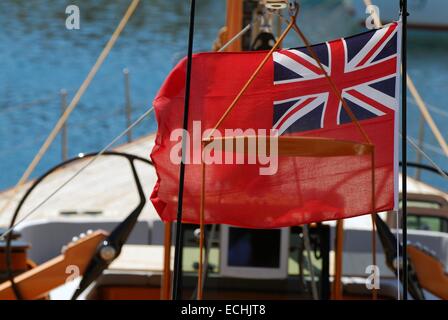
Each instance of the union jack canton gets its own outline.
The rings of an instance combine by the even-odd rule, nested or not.
[[[312,46],[323,67],[333,80],[337,89],[355,116],[360,121],[382,116],[398,110],[397,69],[399,32],[398,23],[393,23],[377,30],[373,30],[354,36],[336,40]],[[305,47],[276,51],[273,56],[274,64],[274,83],[277,93],[274,105],[273,128],[279,130],[279,134],[293,133],[324,128],[329,129],[351,122],[350,118],[316,62]]]

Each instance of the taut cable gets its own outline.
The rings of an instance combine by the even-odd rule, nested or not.
[[[344,109],[347,113],[352,121],[357,127],[368,144],[373,144],[365,131],[359,123],[359,122],[355,116],[346,102],[342,97],[341,92],[337,87],[330,75],[328,74],[314,50],[312,48],[310,43],[298,26],[295,22],[293,28],[304,43],[307,49],[311,53],[312,57],[316,62],[323,73],[329,84],[333,92],[337,97],[340,101]]]
[[[251,76],[221,117],[217,122],[205,140],[206,141],[210,140],[210,139],[218,128],[228,116],[238,102],[242,96],[246,91],[267,62],[274,52],[279,46],[294,25],[295,21],[298,11],[297,9],[294,16],[291,17],[291,21],[280,37],[279,37],[274,45],[258,66]]]
[[[43,157],[72,112],[76,107],[81,98],[89,86],[94,77],[104,61],[107,57],[120,35],[138,5],[140,0],[133,0],[119,24],[106,45],[92,68],[63,114],[58,121],[42,146],[14,188],[12,194],[6,203],[0,210],[0,215],[9,206],[22,185],[27,181],[32,173]]]
[[[10,225],[10,226],[4,233],[0,235],[0,241],[5,239],[6,236],[16,227],[37,211],[41,207],[57,194],[57,193],[72,181],[91,165],[102,155],[114,145],[122,138],[131,130],[145,119],[154,109],[154,107],[152,107],[144,112],[138,119],[122,132],[117,136],[108,144],[95,156],[71,176],[63,183],[45,198],[34,207],[18,221]]]
[[[375,148],[367,134],[360,124],[355,116],[346,102],[342,97],[341,92],[336,86],[332,79],[323,66],[320,60],[315,52],[312,48],[310,43],[306,37],[297,25],[298,24],[294,23],[293,28],[304,43],[307,49],[320,68],[328,82],[333,92],[337,96],[341,103],[344,109],[347,113],[351,119],[351,120],[357,127],[368,144],[372,145],[371,164],[371,208],[372,216],[371,214],[372,224],[372,264],[376,267],[376,246],[375,219],[376,204],[375,175]],[[375,287],[373,287],[372,294],[373,301],[377,299],[377,291]]]
[[[376,28],[379,28],[383,26],[380,20],[380,18],[377,11],[375,10],[374,10],[370,12],[373,16],[373,20]],[[397,240],[397,248],[399,247],[399,243],[398,224],[398,212],[397,215],[397,229],[396,227],[397,232],[396,236]],[[366,8],[372,5],[372,4],[371,0],[364,0],[364,5],[365,3]],[[399,272],[400,272],[399,268],[397,268],[397,287],[399,288]],[[375,224],[374,215],[372,215],[372,224],[373,232],[375,229]],[[399,290],[398,288],[398,295],[397,297],[399,301],[400,299]],[[372,237],[372,248],[374,244]]]
[[[413,81],[411,77],[406,73],[407,83],[407,87],[409,91],[413,97],[422,115],[425,119],[427,123],[443,151],[446,156],[448,156],[448,146],[444,138],[432,117],[430,113],[426,104],[415,86]],[[382,22],[375,9],[370,13],[373,15],[375,27],[379,28],[382,27]],[[366,7],[373,5],[372,0],[363,0]]]

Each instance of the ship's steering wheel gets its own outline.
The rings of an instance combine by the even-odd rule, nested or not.
[[[76,299],[92,282],[96,280],[109,265],[113,261],[120,255],[122,247],[126,242],[138,219],[146,203],[145,195],[135,165],[135,161],[140,161],[153,167],[153,163],[150,160],[134,155],[122,152],[106,151],[99,156],[117,156],[125,158],[130,164],[140,201],[134,210],[117,226],[112,230],[108,236],[98,247],[94,255],[91,257],[78,288],[72,296],[72,300]],[[18,216],[24,204],[35,188],[49,176],[60,168],[78,161],[98,157],[100,153],[92,153],[88,154],[82,154],[76,157],[63,162],[52,168],[35,180],[18,203],[10,222],[10,230],[14,227]],[[6,260],[8,278],[12,284],[12,288],[18,300],[22,298],[20,290],[14,281],[14,274],[12,266],[12,251],[11,253],[12,231],[6,234]]]

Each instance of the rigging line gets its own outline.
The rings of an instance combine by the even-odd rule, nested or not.
[[[352,123],[354,123],[368,144],[372,144],[371,140],[346,102],[342,97],[340,92],[333,81],[332,77],[328,74],[314,50],[312,48],[311,44],[295,22],[294,23],[293,28],[296,32],[305,45],[312,57],[316,62],[330,85],[332,89],[334,94],[337,96],[345,110],[348,114],[351,119]],[[372,189],[372,264],[376,266],[376,244],[375,223],[374,219],[376,207],[375,188],[375,158],[374,149],[373,147],[372,156],[372,183],[371,181]],[[372,295],[373,300],[377,300],[377,295],[376,288],[373,288]]]
[[[295,30],[299,37],[304,43],[307,49],[311,55],[318,65],[319,68],[323,73],[333,92],[341,103],[341,104],[345,111],[349,115],[351,122],[355,124],[361,134],[368,144],[372,144],[371,140],[364,129],[360,124],[358,120],[347,103],[345,99],[343,99],[341,92],[336,85],[333,80],[332,76],[326,71],[312,46],[297,24],[294,24],[293,29]]]
[[[103,154],[110,148],[118,141],[122,138],[131,130],[141,122],[143,121],[145,117],[151,113],[155,109],[152,107],[144,113],[133,123],[121,133],[117,136],[108,144],[95,156],[91,159],[63,183],[45,198],[31,210],[21,219],[11,227],[4,232],[0,237],[0,240],[4,240],[6,235],[10,233],[16,226],[20,224],[29,217],[58,193],[62,189],[72,181],[91,165]]]
[[[205,250],[205,254],[204,261],[205,259],[202,275],[201,274],[202,278],[201,284],[202,288],[199,289],[203,292],[206,277],[208,272],[210,251],[215,237],[216,228],[216,224],[213,224],[211,228],[211,232]],[[250,23],[239,32],[222,46],[217,52],[224,52],[230,45],[241,37],[252,28],[253,24],[253,23],[254,22]]]
[[[211,230],[210,236],[208,241],[210,242],[206,247],[204,260],[205,260],[204,266],[202,274],[202,279],[201,284],[202,286],[201,291],[203,291],[205,281],[208,270],[209,262],[209,258],[211,247],[213,243],[216,230],[216,226],[217,225],[213,224]],[[230,45],[241,37],[252,28],[253,24],[253,22],[247,25],[239,32],[221,47],[217,52],[224,52]]]
[[[445,154],[448,158],[448,146],[444,138],[436,124],[422,98],[418,92],[411,78],[410,79],[409,75],[406,76],[409,90],[413,96],[418,107],[422,115],[425,119],[427,123],[434,135]]]
[[[376,28],[381,28],[383,25],[378,14],[377,10],[373,10],[369,13],[373,16],[373,21]],[[397,223],[396,231],[397,247],[399,247],[399,226]],[[406,77],[403,81],[407,87],[411,83],[406,81],[411,79],[409,77],[407,74],[407,70],[405,69]],[[373,5],[371,0],[364,0],[366,8]],[[404,300],[407,300],[407,283],[403,286],[406,290],[404,293]],[[402,17],[407,14],[407,10],[403,13],[403,7],[401,7],[400,15]],[[400,278],[398,272],[397,277],[397,287],[400,288]],[[403,190],[406,191],[406,178],[403,178]],[[406,173],[406,155],[404,155],[404,173]],[[407,270],[404,270],[404,276],[407,278]],[[406,98],[406,90],[404,90],[404,94],[401,94]],[[404,198],[404,205],[406,202],[406,195]],[[400,300],[400,294],[398,294],[397,299]],[[407,17],[404,17],[404,22],[406,22]],[[406,212],[406,208],[403,209],[404,213]],[[403,4],[400,0],[400,6]],[[402,101],[405,107],[406,101],[404,103]],[[397,261],[399,261],[398,256],[397,257]],[[406,267],[407,262],[406,260],[405,267]],[[404,25],[405,29],[406,27],[405,23]],[[404,231],[407,229],[405,227]],[[397,221],[398,223],[398,216]],[[406,129],[406,123],[405,126]],[[406,256],[406,251],[405,254]]]
[[[7,207],[11,204],[13,197],[18,191],[21,186],[27,181],[34,170],[52,143],[72,112],[76,107],[81,98],[87,89],[104,61],[107,57],[136,8],[140,0],[133,0],[122,19],[109,40],[99,56],[70,103],[63,114],[60,118],[44,143],[14,188],[12,195],[0,209],[0,214],[2,214]]]
[[[307,254],[308,260],[309,272],[310,270],[311,283],[312,295],[314,300],[318,300],[318,293],[315,276],[314,271],[314,267],[312,262],[311,247],[310,241],[309,228],[307,224],[306,223],[303,227],[304,243]]]
[[[242,36],[248,31],[251,29],[252,25],[252,23],[249,23],[248,25],[239,32],[233,37],[225,44],[218,50],[218,52],[222,52],[226,50],[231,44],[237,40]]]
[[[407,136],[407,139],[416,150],[417,151],[423,155],[436,169],[440,174],[442,176],[446,179],[448,180],[448,176],[434,160],[418,146],[418,145],[411,137]],[[400,131],[400,136],[402,136],[401,132]]]
[[[406,73],[407,87],[414,99],[419,109],[437,140],[440,145],[446,156],[448,156],[448,146],[438,127],[437,126],[428,110],[428,108],[414,84],[414,83],[410,76]],[[375,9],[370,13],[373,15],[375,27],[379,28],[383,26],[380,19]],[[364,3],[367,7],[373,4],[371,0],[364,0]]]
[[[433,111],[433,112],[438,114],[444,117],[448,117],[448,112],[447,112],[442,109],[430,104],[427,104],[429,110]],[[415,99],[410,101],[416,103]]]
[[[231,45],[237,40],[240,38],[252,28],[255,22],[257,22],[261,19],[259,18],[261,17],[257,16],[254,21],[248,24],[240,31],[224,44],[217,52],[223,52]]]
[[[172,300],[178,300],[182,299],[182,270],[184,233],[182,226],[183,204],[185,172],[186,142],[186,132],[188,129],[188,125],[190,101],[191,78],[193,57],[194,33],[196,5],[196,0],[191,0],[190,3],[189,31],[188,36],[187,63],[186,67],[185,84],[185,94],[184,99],[183,122],[182,149],[182,158],[179,169],[178,198],[176,220],[175,245],[174,268],[174,273],[172,289]]]
[[[349,116],[351,120],[357,127],[361,134],[368,144],[372,144],[370,139],[365,131],[359,123],[359,122],[356,118],[346,102],[342,97],[331,76],[327,72],[323,66],[320,60],[317,56],[310,43],[295,22],[292,27],[297,34],[300,39],[304,42],[305,46],[312,57],[318,65],[319,69],[322,71],[330,86],[333,92],[341,102],[342,106]],[[277,16],[286,23],[291,23],[286,19],[280,15]]]
[[[438,107],[428,103],[426,103],[427,106],[429,110],[433,111],[433,112],[438,114],[444,117],[448,117],[448,112]],[[416,106],[417,106],[417,103],[415,99],[413,98],[409,100],[410,103]]]
[[[440,147],[434,145],[426,142],[423,142],[423,143],[422,147],[426,147],[424,148],[427,149],[427,150],[439,155],[445,156],[444,152],[443,151]],[[415,140],[414,137],[413,139]]]
[[[210,252],[214,242],[215,238],[216,231],[217,225],[213,224],[211,227],[210,235],[209,235],[205,245],[206,245],[206,248],[204,258],[204,263],[202,275],[202,283],[201,281],[202,288],[202,292],[204,289],[205,283],[209,269],[209,264]]]
[[[214,237],[216,230],[216,225],[214,224],[211,229],[211,233],[209,239],[210,245],[209,243],[206,247],[204,261],[205,259],[204,269],[203,267],[201,286],[203,287],[199,290],[203,291],[205,280],[208,270],[209,260],[209,256],[212,244],[213,244]],[[230,45],[241,37],[253,27],[254,22],[251,22],[228,41],[216,52],[224,52]],[[257,17],[256,20],[259,20],[259,17]]]
[[[292,16],[291,21],[276,42],[270,51],[266,54],[264,58],[253,73],[244,85],[240,91],[228,107],[219,120],[218,120],[209,134],[204,140],[206,141],[210,140],[213,135],[223,122],[228,116],[234,108],[242,96],[247,90],[272,55],[273,53],[284,39],[293,26],[295,21],[296,16]],[[297,15],[297,12],[294,14]]]
[[[400,275],[400,268],[399,264],[400,264],[398,257],[400,250],[400,239],[398,230],[399,230],[400,219],[399,216],[399,210],[397,210],[393,212],[395,212],[396,222],[396,228],[395,226],[396,232],[396,239],[397,239],[396,243],[397,257],[396,261],[397,265],[396,267],[397,273],[397,279],[396,283],[397,287],[397,300],[401,300],[401,294]]]
[[[401,42],[401,68],[402,72],[401,91],[401,100],[402,110],[401,108],[402,128],[403,134],[405,138],[402,137],[402,160],[403,164],[402,169],[402,208],[401,212],[402,216],[402,233],[403,251],[402,255],[403,273],[403,300],[408,300],[408,272],[409,274],[408,265],[407,240],[407,162],[407,89],[410,84],[410,79],[407,73],[407,18],[408,14],[407,7],[407,0],[400,0],[400,20],[402,21]]]

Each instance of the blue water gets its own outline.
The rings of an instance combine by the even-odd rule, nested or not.
[[[130,1],[126,0],[97,0],[93,1],[67,0],[1,0],[0,8],[0,190],[16,183],[56,122],[60,114],[60,102],[59,91],[63,88],[67,89],[70,100],[85,77],[124,13]],[[147,109],[159,87],[173,65],[185,54],[188,28],[189,1],[143,0],[68,122],[69,142],[69,156],[101,149],[125,128],[123,68],[130,68],[131,96],[134,119]],[[428,103],[437,108],[434,114],[437,123],[448,137],[446,125],[448,111],[445,106],[445,94],[448,88],[448,65],[446,57],[448,50],[448,35],[443,33],[411,32],[409,47],[409,72]],[[304,1],[300,20],[303,30],[314,43],[363,31],[362,27],[349,15],[338,0],[321,1]],[[225,0],[204,1],[198,0],[195,40],[195,51],[208,51],[224,21]],[[61,149],[59,137],[54,143],[35,172],[34,177],[61,161]],[[65,26],[65,7],[71,4],[79,5],[81,15],[81,30],[67,30]],[[448,162],[439,149],[431,133],[426,127],[425,141],[428,154],[444,168],[448,170]],[[409,119],[409,129],[411,137],[417,137],[419,116],[416,107],[410,104]],[[157,129],[153,116],[143,122],[134,132],[135,137],[151,133]],[[425,174],[424,180],[446,189],[447,185],[441,178]],[[287,37],[286,46],[297,46],[300,42],[294,37]],[[415,160],[415,154],[410,148],[409,155],[411,160]]]

